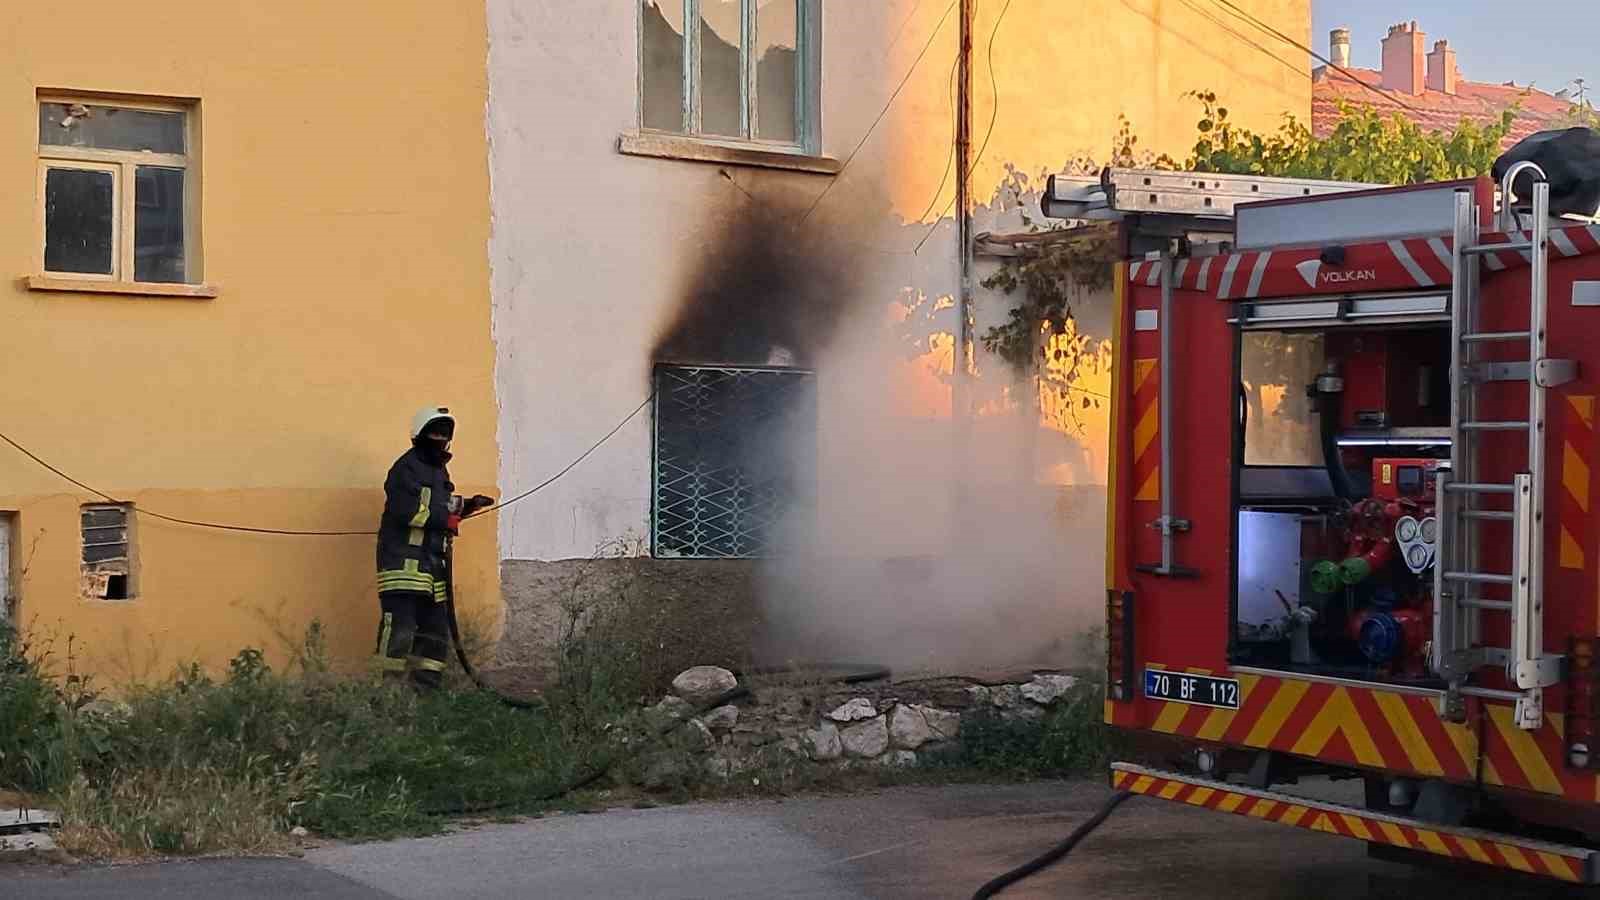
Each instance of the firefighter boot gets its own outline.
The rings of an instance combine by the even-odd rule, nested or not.
[[[437,689],[441,685],[449,650],[448,616],[444,602],[425,602],[418,611],[415,636],[409,663],[412,681],[418,687],[425,690]]]
[[[385,681],[403,681],[407,673],[407,658],[411,654],[418,623],[417,608],[420,602],[432,603],[426,595],[398,591],[380,593],[381,613],[375,654],[376,664]]]

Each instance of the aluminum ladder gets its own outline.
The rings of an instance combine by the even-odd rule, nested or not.
[[[1466,696],[1514,702],[1514,721],[1523,730],[1537,730],[1543,723],[1543,689],[1560,680],[1562,657],[1543,651],[1546,429],[1547,391],[1575,378],[1575,363],[1546,357],[1549,186],[1542,170],[1530,161],[1513,165],[1502,180],[1499,229],[1514,240],[1510,243],[1480,243],[1479,211],[1470,190],[1456,192],[1452,261],[1451,458],[1449,471],[1438,472],[1436,512],[1439,529],[1435,570],[1435,614],[1432,658],[1435,670],[1449,685],[1441,706],[1446,719],[1464,720]],[[1479,331],[1480,261],[1484,253],[1518,251],[1529,258],[1529,325],[1526,331]],[[1487,432],[1526,432],[1526,465],[1507,483],[1486,483],[1478,477],[1481,436]],[[1481,420],[1477,393],[1483,384],[1498,381],[1527,381],[1527,418],[1516,421]],[[1480,559],[1484,536],[1502,539],[1509,524],[1511,572],[1484,572]],[[1534,177],[1531,230],[1522,231],[1513,204],[1512,182],[1525,171]],[[1485,611],[1509,616],[1510,647],[1483,646],[1481,625]],[[1473,675],[1486,666],[1502,666],[1514,690],[1498,690],[1469,683]],[[1481,347],[1527,342],[1526,361],[1482,360]],[[1511,599],[1482,598],[1482,586],[1504,586]],[[1484,508],[1483,499],[1510,496],[1511,510]]]

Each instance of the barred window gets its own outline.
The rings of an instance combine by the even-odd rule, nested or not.
[[[131,506],[123,504],[94,504],[81,507],[82,561],[82,582],[85,594],[92,599],[113,600],[128,600],[134,597],[132,579]]]
[[[0,511],[0,626],[16,620],[16,586],[13,581],[13,572],[17,569],[13,565],[13,549],[16,532],[16,516],[14,512]]]
[[[777,525],[810,491],[808,480],[814,464],[815,374],[804,369],[661,365],[655,371],[652,553],[660,558],[755,558],[772,554]]]

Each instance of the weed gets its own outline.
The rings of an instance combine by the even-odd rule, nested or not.
[[[964,717],[960,742],[929,760],[935,769],[960,770],[1008,778],[1027,778],[1072,776],[1103,769],[1118,750],[1119,738],[1103,721],[1103,686],[1089,678],[1081,680],[1039,719],[1009,718],[994,710],[985,710]]]
[[[573,695],[551,709],[510,709],[488,693],[466,688],[419,695],[405,687],[334,675],[327,663],[319,626],[312,625],[285,672],[274,671],[261,651],[247,647],[218,678],[191,664],[163,682],[132,688],[123,701],[97,699],[82,680],[64,679],[45,674],[45,654],[22,647],[13,634],[0,634],[0,784],[47,795],[63,812],[62,846],[93,858],[219,852],[272,852],[286,847],[286,832],[296,825],[332,837],[375,837],[433,832],[452,814],[474,810],[531,811],[597,756],[608,740],[597,716],[562,714],[585,706]]]
[[[56,663],[53,638],[29,645],[13,630],[0,625],[0,786],[12,786],[22,790],[45,790],[72,777],[86,757],[100,752],[103,737],[91,723],[81,723],[76,713],[97,699],[88,680],[77,674],[73,640],[69,637],[62,676],[52,679],[50,671]]]

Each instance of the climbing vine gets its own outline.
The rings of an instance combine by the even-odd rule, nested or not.
[[[1168,169],[1395,184],[1454,179],[1488,173],[1516,117],[1516,106],[1503,112],[1498,120],[1483,125],[1464,120],[1450,132],[1428,132],[1397,113],[1386,115],[1368,106],[1341,105],[1339,122],[1322,138],[1289,114],[1274,131],[1260,133],[1236,124],[1214,92],[1194,92],[1186,96],[1202,105],[1195,141],[1185,162],[1141,150],[1130,122],[1122,117],[1108,158],[1110,166]],[[1116,251],[1114,230],[1106,227],[1052,231],[1024,217],[1024,225],[1038,237],[1016,244],[1016,251],[982,285],[1019,298],[1003,324],[987,329],[981,338],[985,349],[1001,358],[1018,373],[1066,383],[1053,387],[1066,392],[1080,370],[1079,359],[1055,357],[1099,352],[1087,337],[1062,343],[1051,337],[1077,333],[1073,306],[1108,286]],[[1091,158],[1081,157],[1069,163],[1069,173],[1094,174],[1101,168]],[[1085,404],[1101,398],[1084,397]]]

